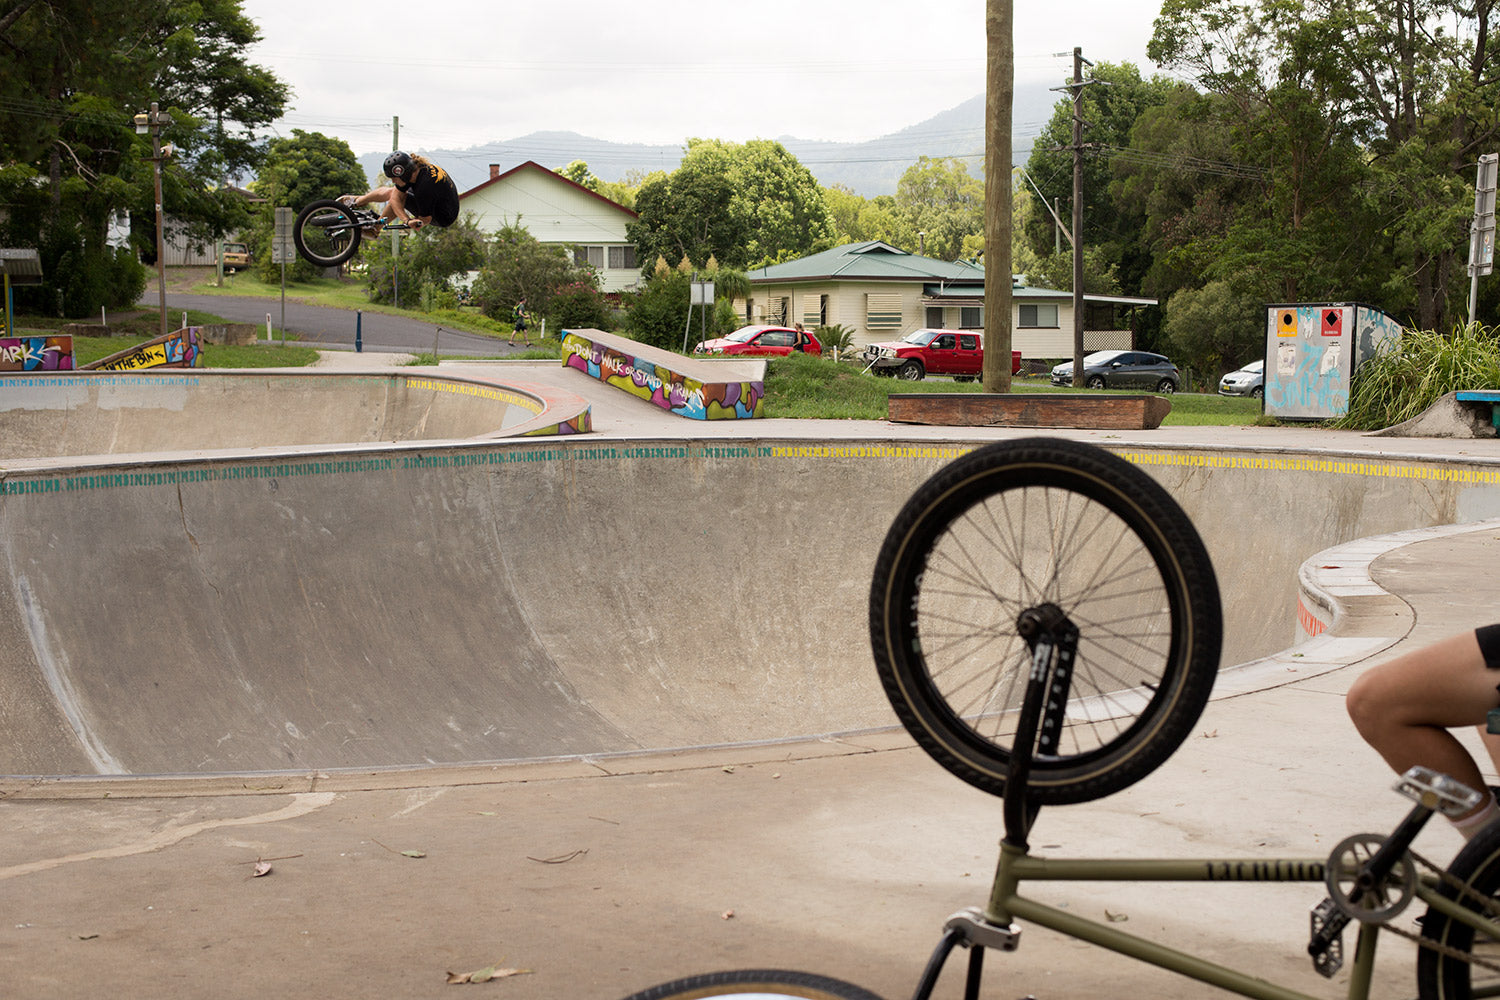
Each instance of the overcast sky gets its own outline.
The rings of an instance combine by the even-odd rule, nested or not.
[[[296,128],[342,137],[359,154],[391,149],[392,116],[399,116],[403,149],[462,148],[548,129],[614,141],[679,144],[692,135],[742,142],[757,137],[863,141],[903,129],[983,93],[985,62],[984,0],[755,0],[751,3],[569,0],[543,4],[485,0],[299,0],[243,0],[242,8],[263,35],[248,59],[273,70],[293,91],[288,113],[276,128],[283,135]],[[1074,45],[1091,61],[1135,62],[1146,76],[1154,71],[1144,56],[1160,0],[1074,0],[1066,4],[1015,0],[1016,83],[1060,84],[1068,77]]]

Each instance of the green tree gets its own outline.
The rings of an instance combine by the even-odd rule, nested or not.
[[[267,281],[279,280],[280,266],[271,262],[271,248],[275,207],[287,207],[296,212],[315,200],[336,198],[343,194],[363,192],[367,187],[365,175],[347,141],[321,134],[293,128],[292,136],[271,141],[266,155],[264,168],[251,188],[264,200],[250,236],[258,273]],[[288,274],[298,280],[306,280],[318,273],[317,269],[298,255]]]
[[[1130,135],[1143,115],[1181,95],[1194,93],[1190,86],[1158,76],[1144,80],[1134,64],[1100,62],[1094,69],[1078,100],[1086,147],[1081,166],[1083,238],[1086,259],[1095,252],[1102,253],[1106,268],[1118,273],[1121,286],[1128,294],[1139,294],[1153,258],[1144,240],[1143,220],[1138,203],[1120,197],[1117,180],[1137,164],[1147,173],[1161,166],[1134,154]],[[1073,137],[1074,102],[1069,94],[1058,101],[1027,162],[1028,190],[1034,182],[1069,227],[1072,219]],[[1058,226],[1049,211],[1032,212],[1025,225],[1026,245],[1038,257],[1056,254]],[[1062,251],[1069,251],[1068,239],[1062,238]]]
[[[626,294],[626,329],[632,339],[664,349],[678,351],[682,350],[685,333],[688,329],[691,275],[675,269],[664,269],[654,272],[635,292]]]
[[[473,293],[484,315],[502,322],[509,322],[515,304],[524,296],[534,317],[550,316],[551,300],[556,292],[576,282],[590,280],[590,276],[576,267],[567,252],[560,246],[541,244],[518,220],[504,224],[488,245],[486,258],[473,285]]]
[[[823,191],[834,234],[835,245],[880,240],[899,247],[916,246],[915,232],[897,209],[895,196],[880,195],[868,199],[855,193],[845,185],[836,185]]]
[[[413,234],[399,235],[399,256],[393,254],[392,239],[388,237],[371,241],[376,245],[361,251],[367,265],[367,283],[372,301],[413,308],[432,300],[434,291],[455,291],[454,277],[480,268],[486,257],[486,240],[475,224],[472,212],[466,214],[451,227],[426,226]],[[400,302],[394,297],[399,288]]]
[[[1208,251],[1221,274],[1251,274],[1277,298],[1377,297],[1388,310],[1412,314],[1423,328],[1446,327],[1465,284],[1454,280],[1465,242],[1475,155],[1500,132],[1500,58],[1488,40],[1491,0],[1366,0],[1289,5],[1265,0],[1244,4],[1218,0],[1167,0],[1147,54],[1165,66],[1187,72],[1219,101],[1220,125],[1240,162],[1260,165],[1265,175],[1257,196],[1236,207],[1217,246]]]
[[[243,53],[259,36],[236,0],[175,0],[146,4],[114,0],[21,0],[0,17],[0,42],[5,42],[6,72],[0,75],[0,135],[5,136],[6,188],[18,180],[45,195],[44,200],[25,195],[8,212],[3,231],[8,245],[42,248],[47,286],[29,288],[20,294],[45,309],[63,308],[75,315],[93,314],[101,304],[118,304],[138,278],[113,264],[115,253],[105,242],[108,223],[120,211],[130,211],[133,245],[154,257],[155,195],[148,137],[135,135],[131,115],[155,102],[174,119],[163,138],[179,150],[163,170],[164,213],[189,227],[189,236],[204,241],[236,229],[246,218],[243,202],[223,187],[225,178],[259,162],[255,130],[282,116],[288,91],[270,72],[245,62]],[[60,261],[51,249],[67,245],[70,267],[100,268],[126,282],[118,288],[70,279],[74,291],[64,294],[51,282]],[[62,233],[77,230],[77,240]]]
[[[1164,327],[1167,351],[1174,357],[1188,360],[1196,382],[1215,383],[1225,372],[1234,370],[1263,353],[1266,333],[1265,305],[1261,297],[1236,290],[1228,281],[1214,280],[1200,288],[1177,291],[1167,303]]]
[[[716,140],[690,139],[679,167],[670,174],[656,172],[642,180],[633,205],[640,218],[627,229],[642,262],[654,262],[659,255],[675,262],[685,257],[696,267],[704,267],[711,256],[729,267],[744,268],[801,256],[832,246],[835,237],[821,189],[809,171],[778,142],[757,139],[742,145]]]
[[[959,158],[931,158],[923,156],[903,173],[899,181],[893,209],[903,222],[904,249],[942,260],[961,259],[965,237],[984,234],[984,181],[969,174],[967,165]]]

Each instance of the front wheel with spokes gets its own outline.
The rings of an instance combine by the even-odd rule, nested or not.
[[[1003,796],[1033,654],[1019,626],[1025,616],[1060,613],[1079,631],[1071,687],[1056,745],[1033,759],[1027,786],[1039,805],[1087,801],[1120,790],[1152,772],[1180,745],[1205,706],[1218,670],[1222,625],[1217,583],[1209,557],[1186,514],[1156,481],[1116,455],[1082,442],[1035,438],[986,445],[951,463],[918,488],[896,517],[877,558],[870,599],[871,644],[883,686],[902,724],[936,761],[973,786]]]
[[[293,226],[293,240],[300,254],[312,264],[322,267],[334,267],[351,258],[358,250],[362,235],[359,221],[352,209],[337,200],[326,199],[309,203],[298,215]]]

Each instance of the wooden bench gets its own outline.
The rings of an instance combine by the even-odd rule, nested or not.
[[[1173,406],[1167,397],[1156,395],[1121,395],[1098,393],[994,394],[979,393],[909,394],[901,393],[889,397],[888,417],[891,422],[961,426],[1032,427],[1104,429],[1157,429]]]
[[[1500,390],[1468,390],[1456,392],[1455,397],[1460,403],[1489,404],[1492,425],[1500,432]]]

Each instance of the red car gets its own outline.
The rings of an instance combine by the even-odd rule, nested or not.
[[[796,350],[816,356],[821,354],[821,344],[813,335],[803,330],[779,326],[756,325],[743,327],[724,337],[698,343],[694,348],[694,354],[753,356],[787,356]]]
[[[864,349],[863,358],[877,374],[891,375],[904,380],[920,380],[929,374],[951,376],[958,381],[969,381],[981,377],[983,367],[983,351],[982,336],[977,332],[923,328],[909,334],[900,341],[871,344]],[[1012,375],[1020,371],[1021,351],[1012,350]]]

